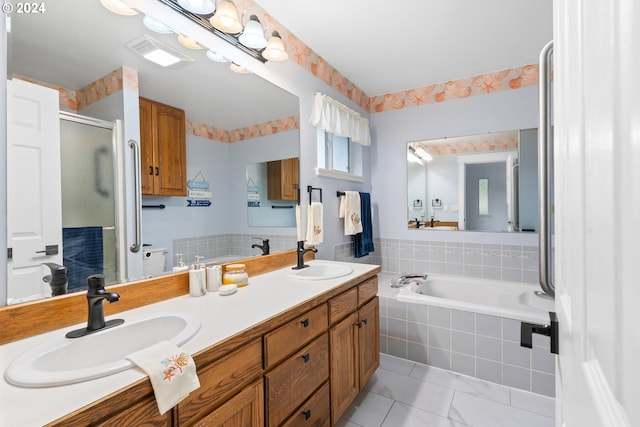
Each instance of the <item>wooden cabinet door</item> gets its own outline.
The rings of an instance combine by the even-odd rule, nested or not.
[[[186,196],[186,147],[185,118],[184,111],[161,104],[155,104],[155,111],[156,127],[155,125],[156,148],[155,162],[159,170],[155,177],[155,194],[170,196]]]
[[[359,388],[362,389],[370,379],[378,367],[380,354],[379,337],[379,304],[378,297],[376,297],[359,310],[358,333],[359,359]]]
[[[204,418],[200,420],[194,425],[200,427],[259,427],[264,425],[264,402],[263,381],[261,380],[250,386],[247,387],[227,402]]]
[[[299,162],[298,158],[290,158],[282,160],[282,200],[297,200],[297,190],[299,186]]]
[[[153,194],[154,184],[154,124],[152,107],[152,103],[148,100],[140,98],[139,103],[140,133],[140,141],[141,183],[141,191],[143,195],[149,195]]]
[[[330,373],[331,395],[331,410],[332,422],[336,423],[360,391],[359,382],[358,326],[357,328],[358,314],[354,312],[343,320],[331,328],[329,333],[331,354],[330,360],[331,366]]]

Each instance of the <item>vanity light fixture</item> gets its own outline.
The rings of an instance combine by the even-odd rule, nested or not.
[[[205,15],[210,14],[214,12],[216,8],[215,1],[213,0],[178,0],[178,4],[183,8],[193,13]]]
[[[249,74],[249,72],[244,66],[231,62],[230,67],[230,69],[236,73],[241,74]]]
[[[101,4],[107,9],[112,12],[120,15],[129,16],[137,15],[139,13],[120,0],[100,0]]]
[[[200,50],[204,48],[201,46],[192,38],[183,34],[179,34],[178,37],[178,41],[183,47],[194,50]]]
[[[143,24],[150,30],[157,33],[162,34],[171,34],[175,32],[165,24],[152,17],[146,14],[143,20]]]
[[[419,146],[415,151],[415,155],[421,159],[422,160],[428,161],[432,161],[434,159],[433,158],[429,152],[427,152],[425,148],[421,146]]]
[[[224,57],[224,56],[218,53],[214,52],[210,50],[207,50],[206,55],[209,59],[215,62],[222,63],[230,62]]]
[[[250,48],[257,49],[264,49],[267,45],[267,41],[264,36],[262,27],[256,15],[251,15],[249,20],[246,24],[242,33],[239,37],[239,42],[246,46]]]
[[[233,34],[237,34],[241,32],[243,28],[240,22],[238,12],[236,6],[231,2],[227,0],[222,0],[218,5],[214,14],[210,19],[211,25],[215,28],[226,33]]]
[[[269,39],[265,49],[262,53],[262,56],[266,59],[270,61],[279,62],[284,61],[288,59],[288,55],[285,49],[284,44],[278,32],[273,30],[271,37]]]

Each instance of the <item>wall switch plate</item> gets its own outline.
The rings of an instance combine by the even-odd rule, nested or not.
[[[452,205],[451,207],[451,211],[453,212],[457,212],[458,210],[458,205]]]

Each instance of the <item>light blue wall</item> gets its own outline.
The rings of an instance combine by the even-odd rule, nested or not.
[[[406,143],[412,141],[538,127],[537,112],[537,87],[534,86],[456,100],[371,114],[373,142],[371,156],[371,190],[375,213],[374,224],[374,236],[380,238],[419,240],[537,245],[536,236],[517,233],[489,233],[453,231],[443,231],[436,234],[418,230],[408,230],[406,224],[407,184]]]

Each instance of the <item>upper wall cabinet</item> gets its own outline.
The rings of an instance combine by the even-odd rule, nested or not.
[[[140,117],[141,151],[141,167],[142,195],[187,196],[185,115],[184,111],[179,109],[142,98],[139,101]]]
[[[298,197],[297,191],[299,187],[299,158],[291,158],[267,162],[268,200],[288,200],[295,201]]]

